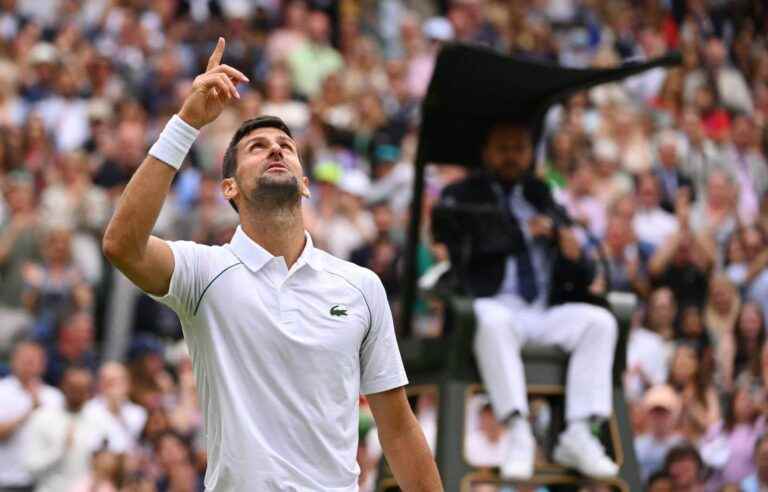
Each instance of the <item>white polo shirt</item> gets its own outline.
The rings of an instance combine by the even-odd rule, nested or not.
[[[206,246],[186,241],[168,242],[174,253],[175,265],[168,294],[157,299],[178,312],[192,360],[199,400],[203,411],[208,457],[205,485],[207,491],[356,491],[359,469],[356,462],[359,394],[377,393],[408,384],[395,336],[392,318],[383,285],[375,273],[315,249],[308,234],[305,249],[289,271],[283,257],[274,257],[254,242],[238,227],[230,244],[223,246]]]
[[[29,419],[21,425],[19,429],[5,440],[0,442],[0,488],[18,486],[28,486],[34,483],[32,476],[25,468],[23,464],[24,446],[29,434]],[[15,376],[10,376],[0,380],[0,423],[5,423],[18,418],[30,411],[33,404],[32,398]],[[39,397],[41,407],[52,407],[59,408],[64,406],[64,397],[58,389],[44,384],[40,386]]]

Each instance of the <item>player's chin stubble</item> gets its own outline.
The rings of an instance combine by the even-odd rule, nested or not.
[[[257,181],[256,185],[250,194],[249,201],[257,208],[280,209],[295,207],[299,203],[301,196],[301,192],[298,179],[294,176],[287,178],[279,178],[268,176],[261,176]]]

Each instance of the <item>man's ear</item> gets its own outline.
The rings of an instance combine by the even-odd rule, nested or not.
[[[224,197],[228,200],[232,200],[239,194],[239,190],[236,182],[234,178],[227,178],[222,181],[221,186]]]
[[[301,195],[305,198],[310,198],[311,194],[309,186],[309,181],[307,177],[303,176],[301,179]]]

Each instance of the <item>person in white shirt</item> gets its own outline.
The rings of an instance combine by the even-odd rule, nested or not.
[[[88,416],[82,409],[90,396],[93,378],[89,370],[77,367],[69,367],[64,373],[61,386],[65,401],[64,407],[47,407],[36,410],[29,420],[28,429],[24,436],[23,451],[23,465],[35,479],[35,492],[59,492],[68,490],[89,473],[91,466],[91,456],[97,450],[103,447],[107,438],[106,430],[100,421]]]
[[[507,428],[495,418],[490,401],[485,396],[476,396],[468,405],[466,424],[467,428],[464,451],[466,460],[474,466],[481,467],[491,467],[500,466],[506,453],[510,441],[506,438]]]
[[[15,346],[11,361],[12,375],[0,380],[0,490],[20,492],[33,490],[33,477],[23,468],[22,459],[24,437],[27,432],[29,419],[35,410],[42,407],[61,407],[64,399],[59,390],[43,383],[41,377],[45,370],[46,360],[44,349],[36,343],[29,341],[22,341]]]
[[[110,451],[118,453],[129,452],[135,446],[147,420],[147,413],[144,408],[129,401],[130,379],[127,369],[122,364],[115,362],[108,362],[102,366],[99,372],[99,394],[85,405],[84,411],[89,417],[104,423],[108,430]]]
[[[204,487],[208,492],[310,490],[357,491],[359,468],[356,462],[359,393],[367,395],[386,458],[403,491],[442,491],[436,467],[423,434],[404,394],[407,380],[397,346],[392,318],[383,285],[375,274],[315,248],[303,225],[301,201],[310,194],[290,129],[279,118],[264,116],[245,121],[234,135],[224,156],[222,192],[238,212],[241,224],[228,245],[211,247],[185,241],[167,242],[150,234],[173,179],[200,129],[217,118],[226,104],[240,98],[235,85],[249,80],[233,67],[220,64],[225,42],[220,38],[204,74],[198,76],[180,111],[169,122],[127,186],[104,235],[103,249],[108,259],[140,288],[177,311],[192,360],[203,415],[208,462]]]
[[[638,176],[636,184],[638,206],[633,221],[633,226],[636,236],[641,240],[658,247],[673,234],[678,231],[679,227],[677,220],[674,215],[662,209],[660,205],[661,201],[660,186],[657,176],[650,173],[645,173]]]

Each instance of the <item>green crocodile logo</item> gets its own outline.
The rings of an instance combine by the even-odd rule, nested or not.
[[[330,313],[332,316],[336,316],[338,317],[343,316],[347,316],[347,309],[344,307],[340,305],[335,305],[330,308]]]

